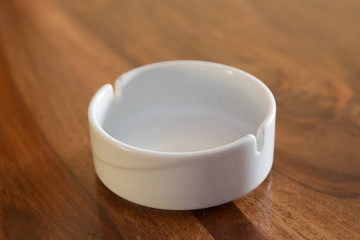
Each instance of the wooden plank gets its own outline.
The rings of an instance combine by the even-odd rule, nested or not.
[[[359,1],[352,0],[338,1],[257,1],[216,0],[211,2],[203,0],[188,2],[178,0],[132,1],[39,0],[35,2],[23,0],[0,1],[0,239],[88,239],[292,239],[310,238],[315,239],[360,239],[360,86],[359,82],[360,54]],[[195,59],[219,62],[246,70],[263,80],[274,93],[277,103],[276,151],[273,170],[263,184],[249,194],[231,203],[210,209],[191,211],[164,211],[146,208],[131,203],[111,193],[97,178],[92,163],[87,120],[87,108],[91,97],[98,88],[106,83],[112,83],[118,75],[134,67],[153,62],[174,59]]]

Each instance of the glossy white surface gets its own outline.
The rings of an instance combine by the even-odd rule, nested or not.
[[[116,82],[115,95],[111,85],[107,84],[96,93],[89,106],[89,116],[91,139],[96,172],[103,183],[115,193],[126,199],[149,207],[180,210],[201,208],[213,206],[233,200],[249,192],[261,183],[270,171],[273,160],[276,105],[274,98],[269,89],[260,81],[251,75],[237,69],[220,64],[197,61],[170,61],[140,67],[122,75]]]

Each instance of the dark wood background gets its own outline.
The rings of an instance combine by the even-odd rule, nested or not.
[[[0,0],[0,239],[272,239],[360,239],[360,1],[297,0],[245,1],[233,0],[193,1],[171,0],[142,1],[108,0]],[[249,72],[264,81],[274,93],[278,109],[274,166],[269,176],[257,189],[244,197],[218,207],[193,211],[165,211],[146,208],[128,202],[110,192],[98,179],[93,168],[87,121],[87,107],[92,96],[99,87],[106,83],[112,83],[117,76],[132,68],[149,63],[176,59],[189,59],[213,61],[237,67]]]

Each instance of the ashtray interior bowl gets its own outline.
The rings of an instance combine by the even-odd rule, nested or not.
[[[94,96],[89,107],[89,117],[91,138],[95,168],[100,179],[109,189],[126,199],[150,207],[165,209],[195,209],[213,206],[233,200],[252,190],[264,180],[271,168],[273,159],[276,104],[272,93],[262,82],[251,75],[235,68],[219,64],[199,61],[170,61],[143,66],[130,71],[119,77],[115,84],[115,91],[109,83],[101,88]]]

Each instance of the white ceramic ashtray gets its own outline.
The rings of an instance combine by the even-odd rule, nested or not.
[[[102,87],[94,96],[89,107],[90,134],[95,168],[98,176],[109,189],[123,198],[141,205],[162,209],[184,210],[204,208],[222,204],[238,198],[256,188],[267,177],[273,162],[276,106],[272,92],[258,79],[247,73],[235,68],[215,63],[196,61],[170,61],[147,65],[127,72],[116,80],[115,91],[109,83]]]

